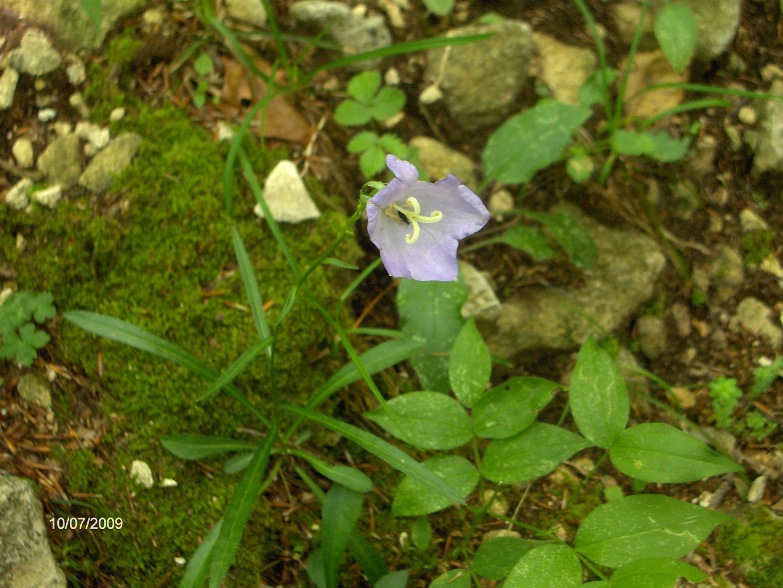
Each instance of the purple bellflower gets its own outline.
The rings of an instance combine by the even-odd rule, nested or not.
[[[391,276],[424,281],[453,281],[457,279],[458,267],[456,254],[459,240],[479,231],[488,221],[489,213],[479,197],[452,175],[433,183],[418,181],[419,174],[414,165],[393,155],[387,155],[386,164],[396,177],[368,201],[367,211],[369,236],[378,248],[384,265]]]

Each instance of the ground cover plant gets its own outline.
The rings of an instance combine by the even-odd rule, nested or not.
[[[434,37],[306,67],[302,53],[291,53],[275,5],[264,1],[276,60],[265,74],[243,46],[240,32],[225,26],[209,2],[198,3],[199,17],[268,88],[234,127],[232,143],[212,151],[198,135],[186,144],[200,156],[190,163],[193,185],[171,197],[172,221],[198,225],[187,244],[128,230],[124,244],[154,241],[130,263],[146,272],[145,256],[176,269],[187,283],[156,284],[167,300],[159,322],[149,299],[137,299],[137,310],[100,298],[122,275],[123,244],[99,223],[82,227],[107,258],[76,266],[80,276],[110,276],[76,294],[64,283],[59,330],[88,348],[61,352],[90,371],[96,345],[106,345],[112,367],[135,374],[113,411],[133,413],[154,440],[129,437],[136,451],[151,442],[162,473],[188,480],[189,511],[169,522],[184,561],[165,575],[182,586],[271,584],[333,586],[542,586],[671,587],[679,582],[704,583],[711,570],[691,554],[720,526],[726,529],[727,561],[749,543],[729,515],[668,485],[747,480],[734,452],[701,435],[696,419],[762,444],[780,434],[773,415],[758,401],[776,387],[782,369],[777,355],[740,383],[731,375],[700,380],[709,411],[703,419],[676,411],[649,392],[632,390],[618,364],[618,338],[597,327],[581,346],[563,380],[531,370],[515,374],[511,362],[492,356],[477,321],[460,314],[469,293],[456,259],[460,239],[471,240],[460,252],[491,255],[499,247],[590,272],[598,250],[586,228],[570,212],[516,208],[506,215],[530,222],[490,231],[490,214],[478,194],[493,183],[529,185],[555,168],[575,183],[605,185],[642,157],[667,165],[685,158],[697,129],[647,130],[660,120],[628,121],[622,112],[627,71],[612,70],[588,3],[573,0],[596,44],[601,68],[582,88],[583,103],[572,107],[547,98],[505,122],[480,145],[485,178],[476,192],[453,175],[420,181],[416,151],[379,125],[404,111],[405,93],[383,85],[376,70],[345,76],[345,95],[335,102],[334,120],[344,127],[372,126],[345,140],[345,152],[359,155],[353,169],[362,175],[348,214],[331,212],[328,230],[314,239],[307,229],[284,227],[273,218],[257,175],[285,156],[270,150],[250,130],[260,115],[261,136],[274,99],[308,92],[319,74],[376,57],[406,56],[416,51],[478,42],[486,36]],[[6,310],[3,356],[24,365],[47,343],[32,324],[54,318],[51,296],[20,291]],[[686,7],[672,3],[655,19],[655,35],[675,70],[689,62],[696,32]],[[349,317],[358,298],[394,277],[397,296],[384,308],[400,321],[377,320],[366,328]],[[191,103],[199,109],[210,102],[208,76],[217,62],[201,45],[189,52],[196,75]],[[543,501],[538,494],[580,461],[589,465],[563,489],[552,516],[527,516]],[[89,563],[93,548],[64,544],[61,556],[76,582],[102,574]],[[145,585],[164,570],[139,548],[127,555],[127,585]],[[83,489],[102,476],[101,466],[83,453],[64,458]],[[157,172],[140,165],[118,181],[127,191],[146,190]],[[202,291],[232,291],[231,305],[250,314],[226,319]],[[178,170],[184,126],[171,125],[172,148],[152,152]],[[743,98],[775,99],[769,95],[696,83],[683,89]],[[688,101],[666,116],[732,105],[722,97]],[[133,389],[160,385],[157,411],[134,399]],[[263,229],[238,216],[248,197],[264,211]],[[180,114],[159,115],[135,104],[149,124],[165,131]],[[322,348],[329,367],[310,369],[304,348]],[[592,116],[599,118],[597,142],[580,141]],[[125,426],[119,416],[107,436],[121,448]],[[426,2],[433,14],[448,15],[453,2]],[[369,255],[357,255],[354,238],[365,230]],[[659,414],[640,418],[639,404],[664,405]],[[285,529],[298,511],[305,511],[297,532]],[[190,514],[198,515],[199,529],[183,531]],[[595,481],[607,475],[623,483],[603,487]],[[671,395],[672,388],[652,372],[650,379]],[[635,53],[647,4],[629,52]],[[101,3],[84,3],[96,21]],[[58,228],[67,243],[76,241],[69,228]],[[276,71],[285,71],[289,86],[276,82]],[[0,221],[24,225],[6,211]],[[531,155],[520,159],[518,145],[527,145]],[[270,551],[285,564],[272,569]],[[157,358],[139,360],[133,349]],[[51,288],[41,279],[29,287]]]

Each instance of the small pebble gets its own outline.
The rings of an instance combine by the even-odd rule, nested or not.
[[[125,108],[119,107],[112,110],[109,116],[110,122],[116,122],[124,118],[125,114]]]
[[[44,122],[48,122],[54,119],[57,115],[56,109],[50,108],[44,108],[39,111],[37,116],[39,121]]]
[[[749,106],[744,106],[739,109],[738,115],[738,119],[743,123],[749,125],[754,125],[757,121],[758,116],[756,110]]]

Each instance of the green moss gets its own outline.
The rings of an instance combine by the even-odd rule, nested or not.
[[[770,230],[753,230],[744,234],[741,238],[741,245],[745,253],[745,263],[749,265],[753,265],[761,263],[771,252],[774,248],[773,235]]]
[[[749,509],[734,521],[718,528],[716,547],[719,561],[725,562],[732,561],[736,563],[740,572],[745,576],[749,584],[757,588],[777,588],[783,585],[783,519],[774,515],[765,507],[753,508]]]
[[[232,226],[241,234],[256,272],[263,300],[272,304],[268,320],[275,320],[295,279],[264,223],[252,214],[253,197],[241,191],[236,194],[233,218],[223,212],[222,178],[226,146],[215,143],[206,132],[173,108],[132,113],[114,131],[133,131],[154,140],[144,141],[135,160],[110,193],[93,199],[78,197],[63,201],[54,211],[35,206],[30,214],[0,207],[0,253],[18,272],[19,288],[52,291],[59,311],[83,309],[120,318],[173,342],[221,371],[258,338],[247,303],[231,243]],[[222,516],[239,477],[223,475],[221,460],[208,461],[213,473],[170,456],[159,444],[160,436],[183,432],[237,436],[237,428],[264,428],[224,394],[199,404],[194,401],[208,384],[181,367],[120,344],[93,337],[62,318],[55,323],[53,343],[43,350],[50,358],[82,373],[101,390],[102,420],[108,424],[97,454],[90,451],[64,451],[59,455],[67,489],[101,497],[85,500],[94,511],[123,519],[123,530],[73,536],[57,548],[76,576],[95,574],[95,561],[102,561],[100,572],[113,578],[113,585],[150,586],[170,575],[176,580],[184,569],[174,563],[175,556],[188,558],[214,523]],[[274,379],[262,355],[234,383],[264,411],[272,411],[272,386],[286,402],[304,402],[343,360],[329,357],[314,365],[310,358],[332,343],[330,329],[301,298],[283,325],[278,341]],[[258,501],[228,585],[259,585],[265,564],[280,558],[279,517],[265,501]],[[303,266],[331,244],[346,222],[343,214],[327,211],[319,221],[281,227],[295,256]],[[316,270],[307,282],[327,308],[332,307],[340,289],[353,275],[330,268]],[[138,489],[128,477],[134,459],[147,461],[158,481],[165,476],[177,480],[177,488]],[[253,166],[262,178],[280,154],[254,150]],[[359,253],[355,243],[345,243],[336,253],[342,259],[355,263]],[[55,413],[62,421],[76,412],[65,398],[56,401]],[[15,246],[16,235],[23,235],[27,243],[22,251]]]

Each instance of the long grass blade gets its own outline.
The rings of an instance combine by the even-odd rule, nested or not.
[[[232,227],[232,240],[239,269],[257,332],[262,340],[269,338],[270,334],[267,319],[255,274],[246,249],[241,237],[236,229]],[[267,348],[267,355],[271,357],[271,350]]]

